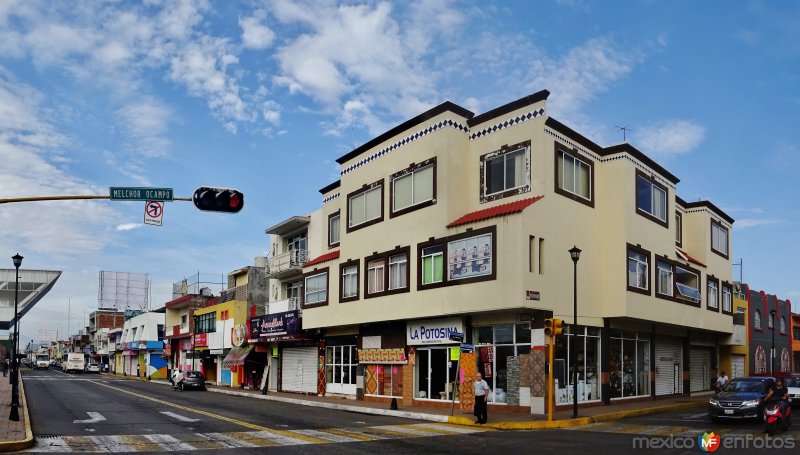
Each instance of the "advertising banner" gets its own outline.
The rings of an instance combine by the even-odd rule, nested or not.
[[[461,318],[447,318],[440,319],[417,321],[409,321],[407,324],[407,345],[447,344],[455,343],[450,338],[453,333],[463,333],[463,324]]]
[[[251,332],[250,337],[254,339],[261,337],[269,337],[281,335],[295,335],[300,333],[300,327],[299,314],[297,310],[272,314],[255,317],[250,319]]]

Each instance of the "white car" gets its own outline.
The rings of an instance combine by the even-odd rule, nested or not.
[[[785,385],[788,390],[789,402],[791,406],[796,406],[800,405],[800,376],[797,375],[793,375],[785,379]]]
[[[95,363],[89,363],[86,368],[86,372],[91,373],[99,373],[100,371],[99,365]]]

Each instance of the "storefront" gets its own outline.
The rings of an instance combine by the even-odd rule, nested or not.
[[[681,337],[656,336],[655,341],[655,395],[659,395],[683,394],[683,366],[682,343]]]
[[[315,344],[306,346],[286,347],[281,350],[281,391],[314,394],[317,394],[318,354],[318,348]]]
[[[609,360],[610,382],[609,392],[611,399],[650,396],[651,392],[651,337],[650,333],[613,330],[609,334]]]
[[[520,354],[527,354],[531,352],[531,334],[530,323],[519,323],[476,324],[472,330],[472,338],[477,356],[477,371],[481,373],[491,389],[489,401],[495,403],[507,403],[507,397],[509,381],[507,359],[516,357]]]
[[[325,342],[325,368],[326,387],[325,391],[326,395],[330,394],[347,395],[356,395],[357,372],[358,360],[355,335],[346,336],[326,337]]]
[[[455,347],[458,351],[458,344],[450,339],[451,333],[464,333],[464,326],[461,318],[447,318],[443,319],[416,321],[409,321],[407,325],[407,344],[415,349],[416,361],[414,367],[414,399],[441,400],[451,400],[453,391],[458,395],[457,384],[457,377],[458,369],[457,362],[452,361],[450,348]],[[452,390],[454,381],[456,385],[456,391]]]
[[[362,328],[358,358],[359,364],[363,367],[364,381],[364,396],[368,399],[376,399],[403,398],[404,380],[408,362],[405,346],[406,342],[406,321],[387,321],[387,322],[371,324]]]
[[[601,400],[600,385],[600,378],[598,374],[601,370],[600,365],[601,339],[601,329],[596,327],[579,327],[577,335],[576,355],[578,374],[577,394],[579,402],[597,401]],[[572,381],[574,364],[572,357],[572,344],[576,338],[570,333],[566,333],[566,336],[558,337],[556,342],[554,367],[555,377],[555,390],[556,404],[564,404],[573,403],[573,396],[574,386]]]

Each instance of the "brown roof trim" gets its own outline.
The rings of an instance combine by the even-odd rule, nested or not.
[[[545,125],[567,136],[579,144],[596,153],[602,156],[604,152],[603,148],[594,142],[560,122],[552,117],[548,117],[545,123]]]
[[[674,184],[679,183],[679,179],[653,160],[630,144],[628,143],[624,143],[604,148],[602,155],[606,156],[619,153],[626,153],[636,158],[659,174],[667,179]]]
[[[701,201],[685,203],[683,205],[686,209],[693,208],[704,207],[710,210],[722,218],[729,223],[733,224],[735,220],[708,200],[701,200]]]
[[[676,201],[676,203],[682,207],[682,208],[686,208],[687,202],[677,195],[675,195]]]
[[[342,156],[335,161],[339,164],[343,164],[348,161],[389,139],[432,118],[449,111],[462,117],[469,119],[473,117],[474,113],[449,101],[447,101],[407,121],[376,137],[348,153]]]
[[[339,187],[341,183],[341,179],[336,181],[326,186],[319,190],[319,192],[323,195],[332,190]]]
[[[469,119],[467,125],[471,127],[516,110],[547,99],[550,93],[548,90],[542,90],[540,91],[514,101]]]

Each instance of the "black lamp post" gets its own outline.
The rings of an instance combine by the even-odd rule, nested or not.
[[[776,311],[777,310],[773,309],[770,311],[771,323],[772,337],[771,354],[770,367],[771,365],[770,375],[774,377],[775,357],[775,321]]]
[[[19,282],[19,269],[21,265],[23,257],[17,253],[12,258],[15,269],[15,297],[14,318],[15,324],[12,360],[12,400],[9,420],[15,421],[19,421],[19,413],[18,408],[19,404],[18,391],[18,378],[19,368],[17,362],[17,358],[19,334],[18,296]]]
[[[577,263],[580,257],[581,250],[575,246],[569,251],[574,266],[573,293],[574,298],[573,307],[573,324],[570,330],[572,337],[571,355],[573,362],[573,419],[578,417],[578,399],[577,390],[578,375],[577,346],[578,337],[577,328]]]

